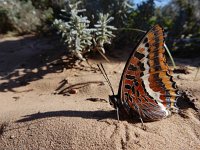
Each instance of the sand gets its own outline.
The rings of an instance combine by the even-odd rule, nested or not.
[[[127,119],[122,119],[118,123],[115,111],[108,102],[108,96],[111,92],[107,84],[100,73],[97,69],[96,64],[103,61],[106,70],[116,93],[118,89],[119,82],[123,68],[130,52],[130,49],[111,51],[108,57],[111,61],[109,64],[98,57],[94,59],[90,58],[89,65],[85,62],[81,63],[67,57],[65,52],[58,42],[57,38],[45,38],[28,35],[28,36],[4,38],[0,39],[0,149],[10,150],[43,149],[54,150],[52,149],[62,150],[91,149],[130,150],[137,149],[165,149],[176,150],[187,149],[196,150],[200,149],[200,118],[198,113],[194,109],[189,108],[184,111],[184,117],[178,114],[174,114],[168,118],[158,121],[145,123],[146,130],[141,129],[141,123],[136,121],[134,122]],[[200,72],[194,81],[194,78],[197,71],[197,67],[200,63],[200,57],[190,59],[174,59],[178,66],[183,66],[188,70],[189,74],[174,74],[175,80],[181,89],[190,91],[195,98],[200,99]],[[195,104],[199,109],[200,101],[196,99]]]

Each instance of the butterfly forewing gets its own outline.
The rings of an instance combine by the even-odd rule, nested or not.
[[[119,92],[120,102],[123,107],[127,113],[137,112],[143,119],[152,120],[158,120],[164,118],[169,115],[171,108],[175,108],[176,100],[178,97],[176,85],[174,81],[172,80],[171,71],[168,66],[165,57],[164,40],[163,29],[159,25],[155,25],[152,29],[148,31],[134,51],[131,55],[124,69],[121,80],[119,88]]]

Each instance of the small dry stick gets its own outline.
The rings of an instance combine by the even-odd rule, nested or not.
[[[110,61],[99,49],[98,51],[104,59],[108,62],[110,62]]]
[[[197,76],[200,69],[200,67],[198,67],[197,70],[194,80],[195,82],[197,77]]]

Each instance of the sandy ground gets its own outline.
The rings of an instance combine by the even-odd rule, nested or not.
[[[55,149],[59,150],[66,149],[73,150],[98,149],[122,150],[137,149],[165,149],[176,150],[187,149],[196,150],[200,149],[200,118],[198,113],[191,108],[185,110],[185,117],[175,114],[168,118],[160,121],[145,123],[147,130],[142,130],[140,122],[133,122],[125,119],[118,122],[116,117],[116,113],[112,107],[108,103],[108,96],[111,92],[97,68],[95,64],[101,61],[100,59],[89,59],[90,67],[86,62],[80,63],[66,57],[63,47],[59,46],[57,39],[48,39],[31,36],[24,36],[26,37],[8,38],[0,39],[0,149],[10,150],[43,149]],[[195,80],[194,79],[197,71],[197,67],[200,63],[200,57],[191,59],[175,59],[178,65],[187,68],[189,74],[174,74],[176,82],[181,89],[188,90],[198,99],[200,99],[200,71]],[[105,68],[116,92],[117,92],[120,77],[130,50],[117,50],[111,52],[109,57],[111,63],[104,62]],[[200,101],[196,100],[195,103],[199,108]],[[59,92],[62,94],[54,94]]]

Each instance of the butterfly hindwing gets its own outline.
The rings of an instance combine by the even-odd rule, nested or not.
[[[143,119],[152,120],[158,120],[163,118],[169,115],[169,109],[175,106],[176,100],[178,96],[175,82],[172,80],[171,71],[168,66],[165,58],[164,39],[163,29],[159,25],[155,25],[152,29],[148,31],[134,51],[131,55],[124,69],[121,80],[119,88],[119,95],[121,104],[128,113],[132,112],[132,110],[140,115]]]

